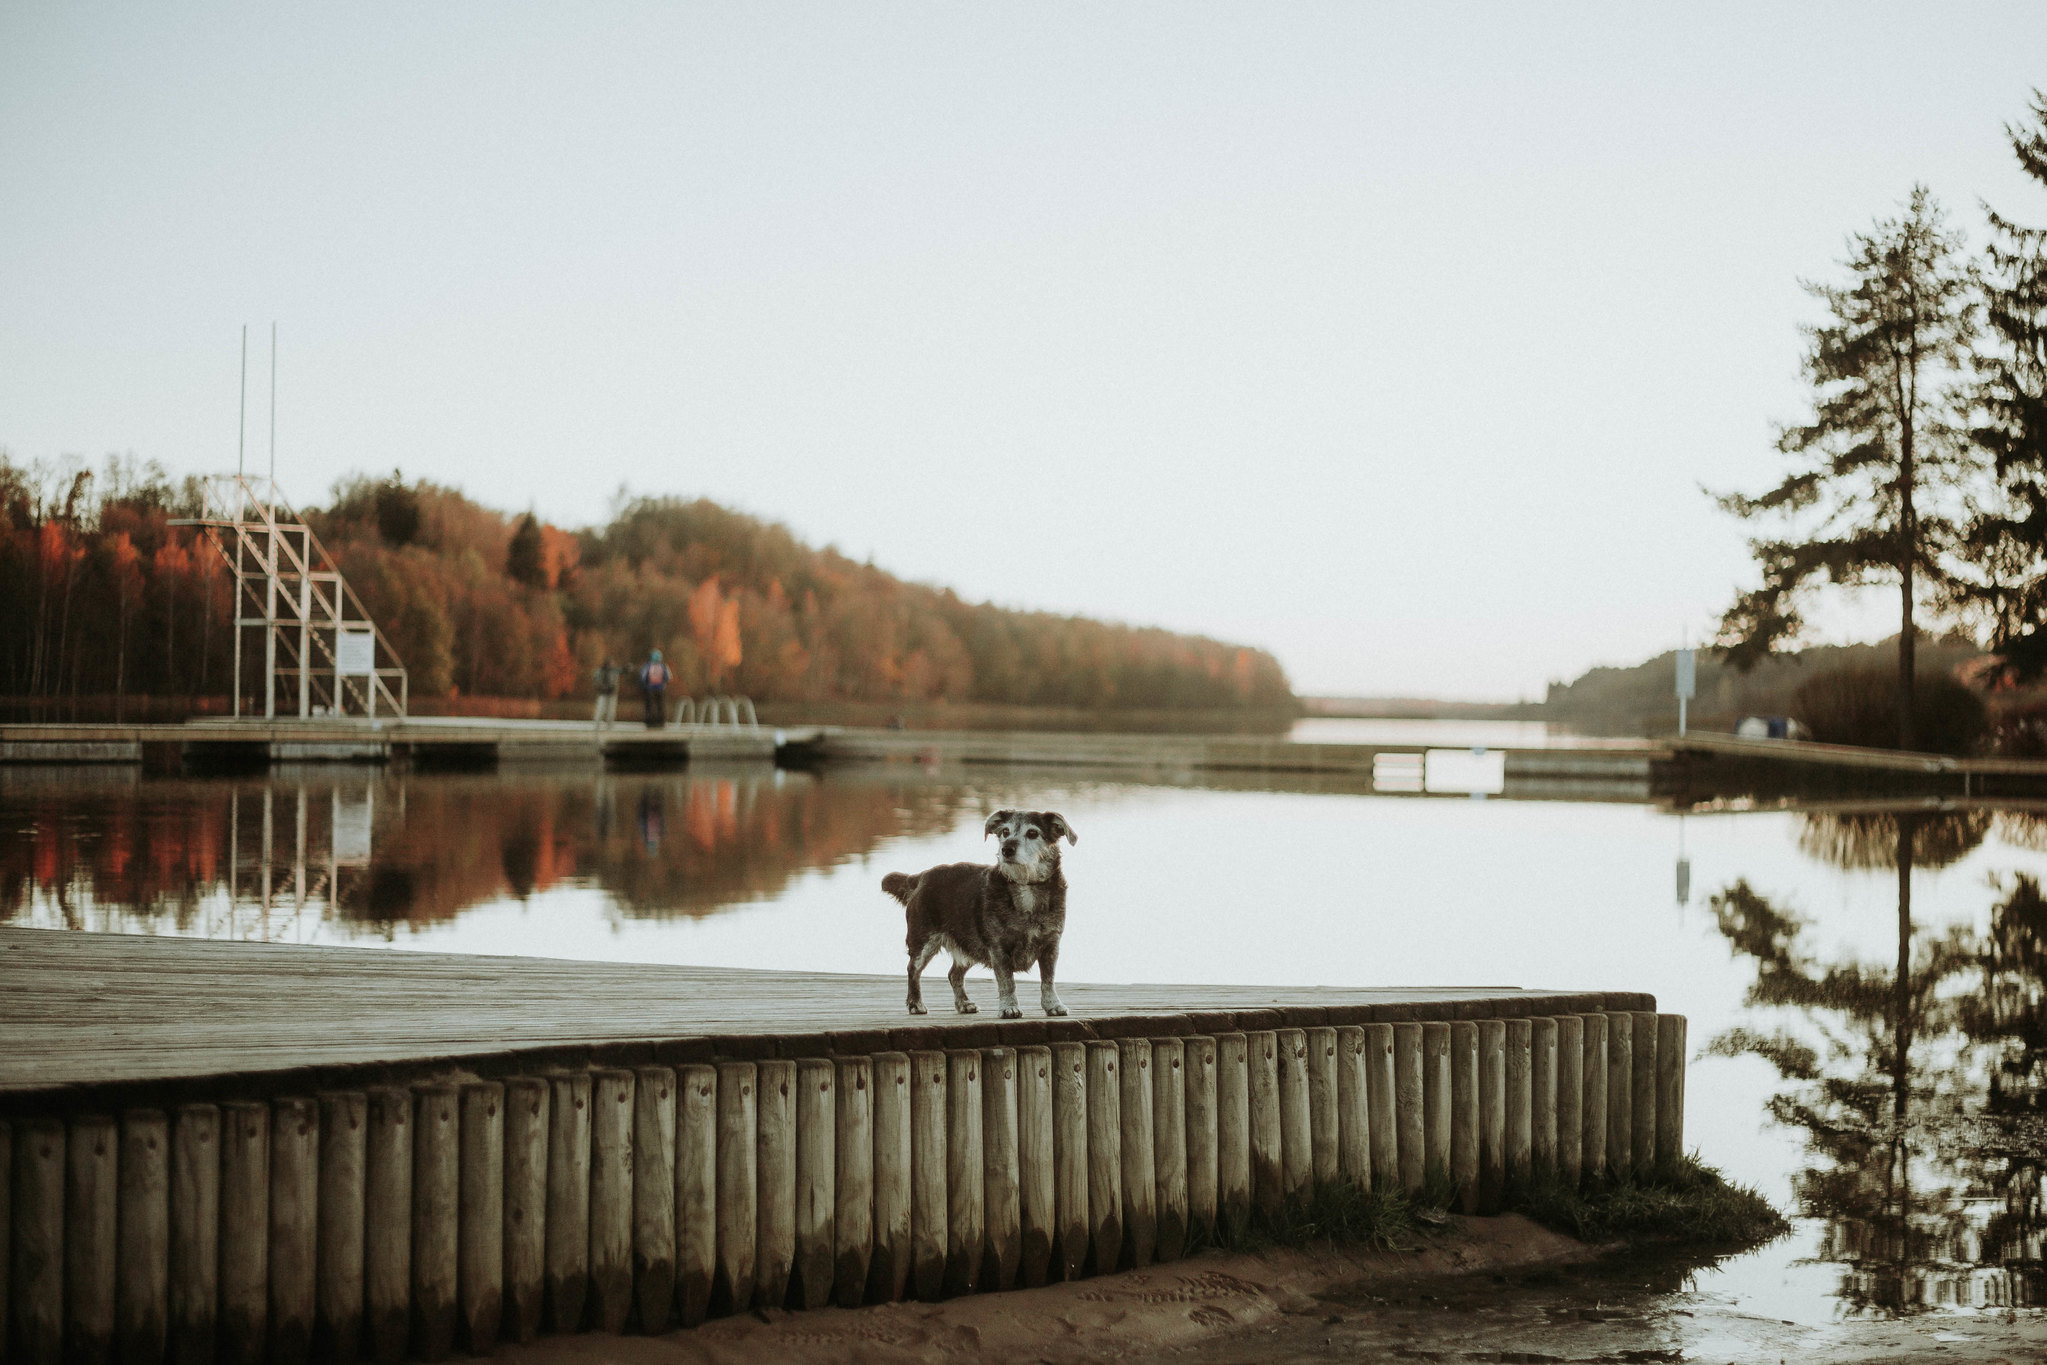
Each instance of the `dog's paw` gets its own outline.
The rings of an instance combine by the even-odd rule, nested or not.
[[[978,1007],[970,1000],[962,1000],[955,1003],[957,1012],[963,1014],[973,1014],[978,1012]]]
[[[1062,1017],[1067,1016],[1069,1012],[1063,1004],[1056,1003],[1045,1008],[1045,1014],[1049,1017]]]
[[[924,1015],[928,1014],[928,1010],[922,1003],[916,1002],[910,1002],[908,1006],[908,1012],[912,1015]]]
[[[1023,1013],[1020,1007],[1014,1004],[1010,1004],[1002,1007],[1000,1011],[1000,1017],[1007,1019],[1019,1019],[1023,1017]]]

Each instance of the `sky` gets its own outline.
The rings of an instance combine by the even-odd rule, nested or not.
[[[2047,4],[1236,4],[119,4],[0,0],[0,447],[17,461],[126,453],[184,475],[236,467],[241,328],[250,333],[246,460],[269,463],[269,324],[278,324],[276,470],[288,497],[312,506],[349,472],[401,470],[567,526],[602,522],[621,493],[710,497],[968,599],[1171,626],[1271,648],[1301,692],[1517,699],[1598,663],[1631,663],[1708,632],[1750,570],[1745,534],[1701,492],[1775,482],[1774,424],[1801,417],[1802,279],[1836,277],[1846,238],[1925,182],[1977,244],[1984,200],[2019,221],[2047,222],[2047,198],[2017,171],[2002,130],[2047,80]],[[1893,629],[1882,604],[1843,602],[1818,614],[1819,638],[1873,637]]]

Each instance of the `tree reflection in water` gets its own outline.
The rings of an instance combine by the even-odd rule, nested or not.
[[[299,780],[138,781],[117,775],[0,785],[0,923],[279,938],[308,938],[308,927],[372,932],[448,920],[470,907],[509,896],[524,899],[562,885],[599,886],[626,916],[651,919],[708,915],[731,905],[774,897],[797,874],[864,856],[886,838],[942,833],[980,803],[980,793],[958,786],[885,780],[821,783],[806,775],[768,772],[725,774],[430,776],[326,770]]]
[[[1840,869],[1896,870],[1896,953],[1890,964],[1827,960],[1808,950],[1810,924],[1737,880],[1712,900],[1719,930],[1757,969],[1745,1005],[1778,1014],[1779,1027],[1736,1027],[1711,1042],[1709,1052],[1764,1058],[1786,1082],[1768,1104],[1773,1119],[1806,1134],[1806,1162],[1792,1178],[1801,1213],[1823,1225],[1817,1258],[1842,1266],[1840,1297],[1851,1314],[1902,1314],[1936,1306],[2029,1307],[2044,1300],[2040,1179],[2047,1142],[2041,1122],[2043,1044],[2047,1044],[2047,906],[2037,880],[2020,874],[1994,883],[1987,931],[1963,924],[1931,932],[1914,927],[1911,873],[1951,865],[1976,848],[1994,830],[2010,843],[2043,844],[2038,816],[1973,809],[1958,811],[1878,811],[1807,815],[1801,850]]]

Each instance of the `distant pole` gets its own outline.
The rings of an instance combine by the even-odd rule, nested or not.
[[[271,339],[272,343],[270,401],[269,466],[269,477],[272,488],[271,496],[273,504],[275,500],[274,482],[275,478],[276,432],[277,329],[277,323],[273,321]]]
[[[1696,691],[1696,652],[1684,643],[1675,655],[1675,691],[1679,707],[1678,736],[1683,737],[1687,731],[1687,703]]]
[[[246,394],[247,329],[245,323],[242,327],[240,393],[238,415],[238,480],[245,472]]]

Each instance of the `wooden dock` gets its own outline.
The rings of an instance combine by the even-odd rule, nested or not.
[[[358,719],[198,721],[175,724],[0,724],[0,764],[130,764],[154,771],[258,770],[279,765],[315,763],[408,764],[415,767],[468,769],[526,763],[682,767],[694,760],[773,762],[786,734],[765,728],[683,725],[649,728],[637,723],[620,723],[601,730],[586,722],[438,718],[384,721]]]
[[[662,1332],[715,1314],[981,1293],[1177,1259],[1217,1225],[1278,1216],[1338,1186],[1449,1190],[1465,1212],[1496,1212],[1533,1180],[1595,1181],[1672,1169],[1682,1154],[1686,1025],[1639,993],[1558,993],[1499,987],[1387,991],[1061,984],[1072,1018],[907,1017],[899,978],[746,972],[0,929],[0,1320],[10,1365],[117,1359],[123,1364],[439,1359],[550,1331]]]

